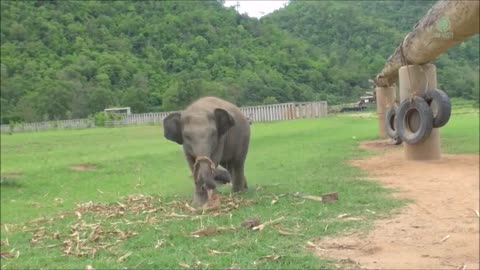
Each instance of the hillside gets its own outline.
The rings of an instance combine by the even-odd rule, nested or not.
[[[376,3],[367,1],[357,5],[341,2],[298,2],[294,1],[286,8],[259,20],[237,14],[233,8],[226,8],[218,1],[137,2],[51,1],[1,1],[1,121],[35,121],[51,119],[82,118],[111,106],[130,106],[134,112],[178,110],[200,95],[213,94],[227,99],[240,105],[309,100],[326,100],[331,104],[354,100],[370,87],[367,80],[375,75],[382,67],[386,58],[401,40],[408,29],[432,4],[419,1],[397,7],[395,2]],[[473,50],[478,44],[478,37],[463,44],[438,61],[440,82],[450,95],[474,98],[472,90],[478,83],[478,51]],[[407,14],[408,21],[394,24],[392,18],[399,22],[400,14]],[[387,14],[390,8],[398,11],[394,17]]]
[[[365,87],[367,78],[373,78],[382,68],[386,59],[402,41],[405,36],[426,13],[436,1],[358,1],[354,3],[350,1],[292,1],[286,8],[267,16],[263,20],[274,24],[287,31],[292,35],[307,41],[311,44],[322,49],[325,56],[331,62],[335,63],[329,70],[329,77],[334,78],[334,83],[338,85],[338,81],[344,81],[346,88],[358,85]],[[450,49],[435,61],[438,69],[438,77],[439,87],[443,89],[451,96],[479,100],[479,50],[479,36],[478,34],[456,47]]]

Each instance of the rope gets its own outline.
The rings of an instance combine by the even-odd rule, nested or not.
[[[194,172],[194,180],[197,181],[197,178],[198,170],[200,162],[205,161],[209,163],[212,174],[214,174],[216,166],[215,164],[209,157],[205,156],[198,156],[197,158],[196,156],[195,162],[193,166]]]

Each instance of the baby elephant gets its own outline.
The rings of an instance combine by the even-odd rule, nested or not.
[[[205,204],[208,199],[207,189],[216,189],[215,181],[226,182],[231,179],[233,192],[246,191],[247,183],[244,172],[244,166],[250,139],[250,126],[247,119],[237,106],[219,98],[213,97],[204,97],[192,102],[182,113],[172,113],[163,120],[164,135],[166,139],[173,141],[183,146],[188,164],[192,172],[195,184],[194,198],[193,203],[197,206]],[[226,175],[224,167],[230,175]]]

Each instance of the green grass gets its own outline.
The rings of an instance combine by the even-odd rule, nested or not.
[[[243,269],[259,268],[267,269],[292,268],[299,269],[332,267],[331,262],[315,257],[303,247],[308,240],[329,235],[341,234],[347,231],[368,229],[375,219],[387,216],[404,203],[390,196],[391,191],[367,179],[367,175],[358,169],[348,165],[348,160],[372,154],[357,148],[359,141],[377,137],[376,121],[373,114],[366,117],[353,117],[346,115],[326,118],[267,123],[255,123],[252,127],[252,139],[246,166],[246,172],[250,190],[239,197],[254,200],[254,205],[240,207],[229,215],[216,217],[207,213],[199,220],[177,219],[149,225],[123,225],[122,229],[139,233],[123,241],[108,251],[98,251],[96,258],[86,257],[63,256],[59,247],[40,248],[46,244],[59,243],[52,239],[43,244],[31,245],[32,232],[24,232],[20,229],[6,231],[4,225],[18,224],[20,228],[32,219],[44,216],[50,217],[61,212],[71,212],[77,204],[90,201],[109,203],[120,201],[122,196],[137,194],[160,196],[164,202],[175,200],[189,201],[192,194],[192,185],[180,146],[164,139],[160,127],[101,128],[70,131],[54,131],[8,135],[1,135],[1,172],[6,178],[1,187],[1,238],[9,240],[9,247],[2,247],[2,252],[13,248],[21,252],[18,259],[2,260],[2,269],[49,268],[82,268],[89,264],[97,268],[180,268],[179,263],[193,264],[197,261],[203,262],[198,268],[224,268],[235,265]],[[479,139],[478,109],[472,113],[454,115],[441,133],[444,153],[478,153]],[[198,238],[189,237],[189,233],[203,226],[221,226],[238,225],[244,220],[255,215],[264,221],[284,216],[282,226],[299,234],[282,236],[271,225],[259,233],[244,229]],[[280,198],[276,204],[270,204],[275,195],[298,191],[314,195],[330,192],[339,192],[339,201],[327,204],[308,200],[300,205],[301,199],[286,195]],[[68,235],[70,226],[76,222],[76,217],[68,215],[63,219],[41,224],[49,230]],[[92,163],[98,166],[95,171],[73,171],[68,166],[83,163]],[[106,221],[92,214],[87,214],[82,218],[90,223]],[[265,255],[281,255],[278,260],[264,260],[254,265],[254,261]],[[337,216],[345,213],[362,219],[352,221],[338,219]],[[145,219],[146,214],[123,217],[136,221]],[[232,253],[211,255],[208,250],[228,251]],[[128,252],[133,252],[123,262],[117,262],[118,258]],[[153,248],[159,239],[166,243],[158,249]],[[110,218],[109,222],[124,220],[121,218]],[[17,173],[16,177],[8,178],[11,173]],[[228,194],[228,189],[222,188],[222,193]]]

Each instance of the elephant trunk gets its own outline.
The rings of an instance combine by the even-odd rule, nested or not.
[[[208,189],[215,189],[216,187],[214,177],[215,179],[215,169],[216,165],[211,159],[205,156],[201,156],[196,159],[194,166],[194,172],[195,190],[194,203],[198,205],[204,205],[208,200]]]

